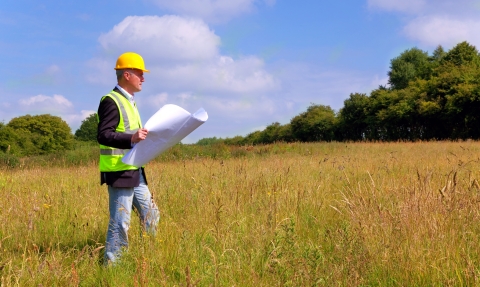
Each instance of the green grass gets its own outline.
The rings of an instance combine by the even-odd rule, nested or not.
[[[190,152],[180,153],[182,147],[176,147],[146,167],[149,185],[162,213],[156,238],[141,236],[138,221],[132,218],[129,249],[118,266],[103,268],[102,260],[108,217],[106,186],[99,186],[99,176],[95,161],[78,167],[55,166],[6,169],[0,171],[0,274],[2,286],[361,286],[479,286],[480,246],[479,172],[480,142],[433,142],[428,143],[354,143],[282,144],[252,147],[215,147],[218,156],[213,157],[211,152],[202,153],[192,145]]]

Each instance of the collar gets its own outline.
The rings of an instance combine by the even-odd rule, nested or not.
[[[130,102],[134,102],[134,96],[129,93],[125,90],[119,85],[117,83],[116,88],[120,90],[120,91]]]

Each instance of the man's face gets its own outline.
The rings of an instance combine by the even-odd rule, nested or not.
[[[135,69],[130,69],[126,71],[125,70],[124,77],[126,81],[126,85],[128,85],[128,89],[126,90],[130,90],[129,92],[133,93],[138,92],[142,90],[142,84],[144,81],[143,71]]]

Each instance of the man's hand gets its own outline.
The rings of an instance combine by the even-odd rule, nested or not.
[[[148,130],[143,128],[138,130],[137,131],[136,133],[132,135],[131,142],[133,143],[137,143],[143,140],[147,137],[148,131]]]

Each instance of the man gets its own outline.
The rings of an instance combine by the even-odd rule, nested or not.
[[[117,60],[115,69],[118,83],[112,91],[101,99],[98,110],[98,123],[97,139],[100,145],[100,160],[101,184],[107,183],[109,196],[109,212],[110,216],[105,249],[105,264],[116,261],[120,256],[123,249],[128,247],[128,232],[133,205],[138,212],[142,227],[142,231],[154,235],[159,218],[159,211],[148,188],[144,168],[124,164],[121,160],[124,154],[136,144],[147,137],[148,131],[142,127],[141,119],[134,101],[134,94],[141,91],[144,80],[143,73],[149,71],[145,69],[143,58],[136,53],[128,52],[121,55]]]

